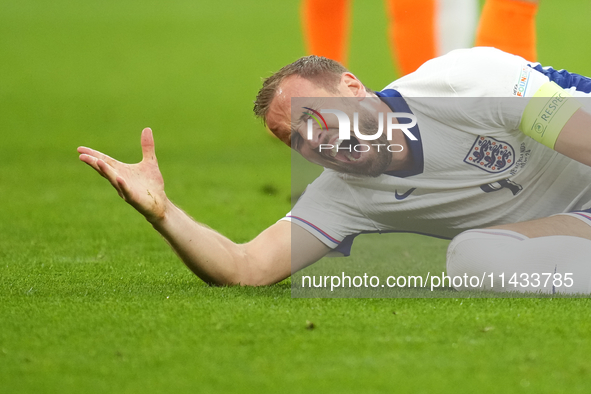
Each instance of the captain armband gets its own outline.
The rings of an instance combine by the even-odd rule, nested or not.
[[[521,121],[519,129],[526,135],[552,149],[554,148],[557,139],[564,126],[573,115],[581,106],[579,102],[558,85],[553,82],[547,82],[539,89],[529,101],[525,108]]]

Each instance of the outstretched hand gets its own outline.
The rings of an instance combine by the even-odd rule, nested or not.
[[[142,161],[136,164],[128,164],[120,162],[102,153],[86,147],[78,147],[79,159],[92,167],[102,176],[108,180],[122,198],[145,216],[147,220],[153,223],[164,217],[168,200],[164,191],[164,181],[159,169],[155,153],[153,136],[151,128],[147,128],[142,131],[141,142],[143,157]]]

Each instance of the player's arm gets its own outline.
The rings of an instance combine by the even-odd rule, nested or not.
[[[155,229],[160,232],[183,261],[195,274],[208,283],[219,284],[263,285],[275,283],[289,276],[295,271],[315,262],[325,255],[330,249],[310,233],[298,226],[286,221],[280,221],[269,227],[250,242],[243,244],[237,244],[220,234],[195,221],[170,202],[170,206],[165,217],[158,221],[152,223]]]
[[[547,82],[532,97],[525,108],[520,125],[520,130],[525,134],[556,151],[591,167],[591,115],[582,108],[581,102],[571,96],[554,82]]]
[[[536,69],[532,69],[529,64],[520,58],[492,48],[475,48],[456,52],[452,68],[448,67],[446,83],[458,97],[486,97],[497,98],[522,97],[514,100],[495,100],[502,106],[491,105],[487,107],[466,105],[457,113],[462,115],[456,118],[450,117],[450,121],[456,121],[480,127],[484,124],[496,128],[499,124],[505,125],[508,130],[519,130],[524,134],[558,152],[587,165],[591,166],[591,115],[582,108],[580,101]],[[515,85],[517,75],[521,75],[519,82]],[[450,93],[442,90],[443,95]],[[521,113],[515,109],[522,109]]]
[[[187,266],[204,281],[214,284],[264,285],[274,283],[288,277],[292,271],[292,267],[302,268],[318,260],[330,249],[308,232],[288,222],[279,222],[270,227],[250,242],[245,244],[237,244],[206,226],[195,221],[168,200],[164,192],[164,184],[155,155],[152,133],[150,129],[145,129],[142,133],[143,160],[135,165],[122,163],[92,149],[83,147],[78,148],[81,160],[91,166],[102,176],[108,180],[122,198],[140,212],[167,241]],[[292,262],[292,247],[294,252]]]
[[[586,165],[591,166],[591,115],[580,107],[568,121],[558,136],[554,149],[558,152],[563,154]]]

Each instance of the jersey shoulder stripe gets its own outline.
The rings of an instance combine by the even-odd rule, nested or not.
[[[333,243],[337,245],[341,243],[342,242],[332,237],[324,231],[318,227],[306,220],[296,216],[291,215],[287,215],[288,218],[294,219],[300,222],[305,224],[313,229],[322,235]]]
[[[543,67],[539,64],[531,64],[530,67],[548,77],[550,81],[554,82],[564,89],[569,89],[573,87],[580,92],[591,93],[591,78],[585,77],[581,75],[569,72],[565,70],[556,70],[551,67]]]

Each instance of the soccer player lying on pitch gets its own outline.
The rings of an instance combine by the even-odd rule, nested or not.
[[[90,148],[79,147],[80,158],[108,180],[123,199],[144,215],[194,273],[211,284],[270,285],[313,263],[335,249],[346,254],[354,236],[363,232],[410,231],[453,239],[447,253],[447,275],[526,274],[531,285],[512,286],[488,283],[483,289],[579,293],[591,293],[591,215],[583,211],[591,207],[591,116],[580,106],[585,100],[567,97],[586,97],[591,90],[591,79],[546,67],[491,48],[458,50],[427,62],[415,72],[394,82],[378,93],[369,90],[350,72],[332,60],[312,56],[301,58],[265,80],[253,108],[277,137],[308,160],[327,168],[286,216],[246,244],[237,244],[191,218],[167,198],[155,154],[152,131],[144,128],[141,139],[144,160],[137,164],[124,164]],[[412,113],[418,122],[410,129],[396,128],[380,142],[401,147],[392,152],[372,146],[369,151],[351,153],[344,148],[361,142],[358,134],[346,142],[341,141],[337,116],[321,111],[321,102],[349,98],[372,113]],[[573,282],[570,287],[548,284],[541,286],[535,276],[544,273],[570,274]],[[459,110],[447,98],[472,97],[470,104]],[[308,103],[307,109],[292,109],[292,98]],[[324,127],[310,120],[313,113],[323,116]],[[500,159],[489,164],[487,152]],[[543,135],[535,133],[544,122]],[[434,97],[426,102],[419,97]],[[409,119],[398,119],[401,125]]]

